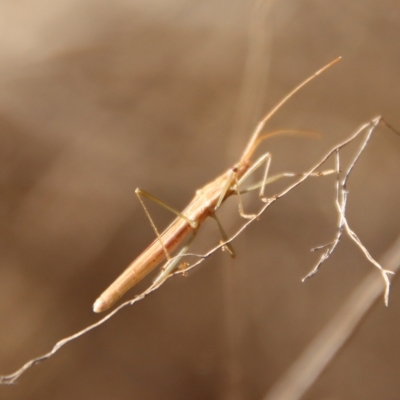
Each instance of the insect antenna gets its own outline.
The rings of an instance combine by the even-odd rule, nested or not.
[[[338,57],[326,65],[310,76],[297,86],[290,92],[275,106],[266,115],[258,124],[247,145],[240,160],[241,163],[246,161],[250,159],[252,155],[261,141],[258,141],[258,138],[266,123],[287,101],[295,94],[316,77],[324,72],[335,64],[340,61],[342,57]]]

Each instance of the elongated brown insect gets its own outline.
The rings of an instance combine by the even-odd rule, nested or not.
[[[214,213],[226,199],[233,194],[240,194],[239,189],[240,184],[256,169],[265,163],[265,170],[263,182],[260,186],[260,198],[265,201],[264,188],[267,183],[267,177],[271,157],[268,152],[253,163],[251,157],[261,142],[275,133],[260,136],[267,121],[282,107],[284,103],[309,82],[339,61],[342,57],[338,57],[306,79],[286,96],[259,122],[248,143],[238,163],[211,182],[197,191],[193,199],[185,209],[180,213],[164,205],[168,209],[178,216],[160,235],[153,224],[146,208],[144,208],[157,235],[156,239],[128,267],[100,296],[93,305],[94,312],[102,312],[109,308],[127,291],[142,279],[166,258],[169,262],[157,280],[164,279],[173,269],[170,265],[176,265],[176,258],[172,261],[169,255],[181,244],[190,233],[195,233],[207,217],[214,216]],[[140,201],[144,205],[140,197],[141,194],[161,204],[162,202],[148,193],[140,189],[135,189]],[[253,216],[244,215],[239,196],[239,209],[241,215],[248,218]],[[274,181],[285,175],[283,174],[274,178]],[[188,246],[186,246],[180,254],[184,254]]]

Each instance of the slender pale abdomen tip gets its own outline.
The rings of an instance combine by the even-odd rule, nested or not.
[[[108,307],[105,301],[104,301],[101,297],[97,299],[93,305],[93,310],[95,313],[99,313],[105,311]]]

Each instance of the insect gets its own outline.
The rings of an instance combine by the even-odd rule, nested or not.
[[[211,182],[198,190],[190,203],[181,213],[164,204],[160,200],[141,189],[136,189],[136,193],[148,217],[157,237],[98,298],[93,305],[93,311],[97,313],[107,310],[127,291],[141,280],[164,260],[169,260],[155,282],[160,282],[164,279],[175,269],[180,257],[186,252],[197,231],[205,219],[210,216],[216,218],[214,213],[228,197],[234,194],[239,194],[239,213],[246,218],[252,218],[254,215],[246,215],[243,211],[239,188],[242,182],[254,171],[265,164],[265,169],[263,181],[259,186],[261,200],[268,201],[264,194],[265,185],[286,175],[284,174],[278,175],[274,177],[268,178],[268,172],[271,159],[270,153],[266,153],[252,163],[252,155],[263,140],[280,132],[273,132],[269,134],[261,135],[263,129],[267,121],[297,92],[312,80],[339,61],[342,57],[338,57],[310,76],[283,98],[257,125],[238,163]],[[160,234],[154,224],[141,198],[142,195],[160,204],[177,215],[174,221]],[[171,259],[170,254],[187,238],[190,233],[194,233],[192,237],[175,258]],[[227,245],[228,249],[234,257],[233,249]],[[217,219],[224,240],[225,235]]]

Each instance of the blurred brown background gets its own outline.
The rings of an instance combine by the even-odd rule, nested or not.
[[[257,120],[298,82],[340,54],[344,60],[304,89],[271,121],[270,128],[315,129],[323,134],[321,140],[283,137],[271,140],[262,147],[273,152],[273,171],[306,170],[331,146],[379,113],[400,130],[399,102],[400,96],[400,7],[396,1],[279,1],[262,3],[256,11],[250,1],[115,0],[111,2],[57,0],[16,1],[3,0],[0,5],[0,217],[0,373],[11,373],[27,360],[48,351],[55,342],[97,320],[90,307],[97,296],[155,236],[134,194],[135,187],[142,187],[176,208],[183,208],[196,190],[230,166],[237,160]],[[318,258],[309,248],[331,240],[337,218],[334,207],[333,178],[312,180],[274,205],[234,243],[237,260],[219,252],[186,278],[171,279],[161,290],[135,306],[124,310],[104,325],[65,347],[54,358],[31,369],[14,386],[0,387],[1,399],[261,399],[328,321],[365,275],[374,269],[347,238],[317,276],[303,285],[300,281]],[[399,397],[400,288],[394,280],[389,309],[380,300],[354,336],[304,398],[311,399],[393,399]],[[349,221],[376,259],[388,249],[400,230],[400,139],[381,127],[350,180]],[[231,233],[241,223],[234,198],[220,212],[225,228]],[[214,225],[207,223],[193,250],[201,252],[220,239]],[[149,206],[160,229],[173,218],[167,211]],[[245,205],[256,210],[259,205],[255,196]],[[128,295],[143,289],[149,280]]]

